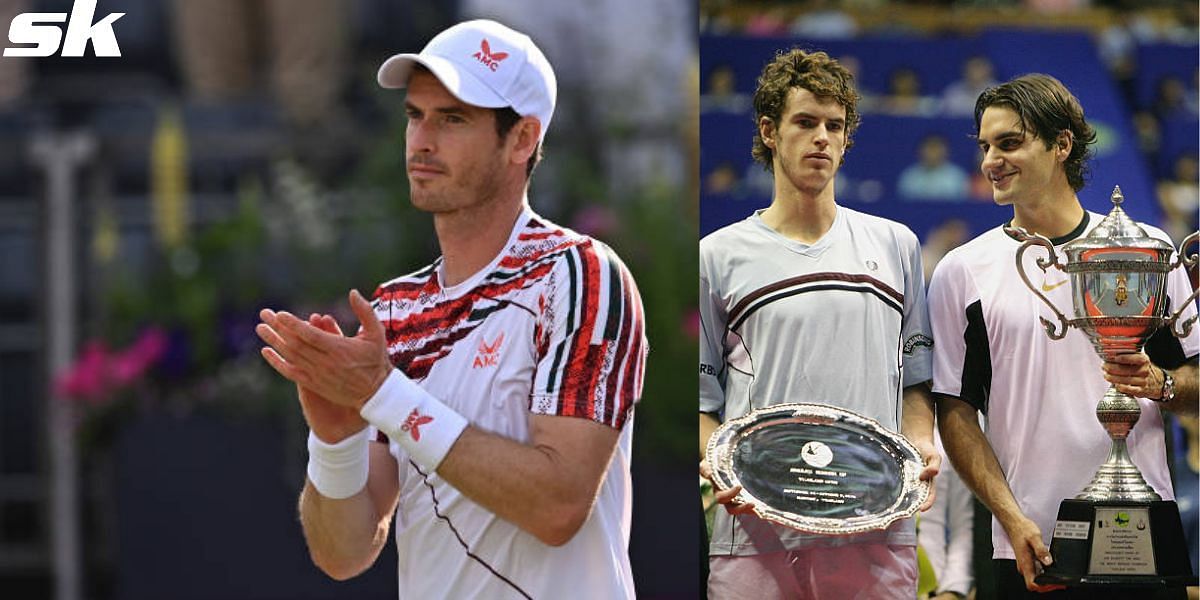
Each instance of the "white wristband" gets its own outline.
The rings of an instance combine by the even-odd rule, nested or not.
[[[308,439],[309,461],[307,467],[307,474],[309,479],[320,494],[333,499],[344,499],[353,496],[365,487],[369,472],[369,427],[335,444],[329,444],[321,440],[311,430]]]
[[[434,472],[468,424],[465,418],[435,398],[397,369],[393,370],[379,389],[363,406],[360,411],[361,416],[388,436],[390,440],[401,445],[419,465]]]

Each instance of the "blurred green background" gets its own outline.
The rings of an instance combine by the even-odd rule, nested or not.
[[[402,3],[383,0],[98,0],[95,22],[108,13],[125,12],[113,25],[122,57],[0,58],[0,595],[6,598],[395,598],[395,555],[390,547],[371,571],[348,583],[334,583],[310,566],[295,516],[294,499],[303,481],[305,428],[291,386],[261,360],[253,329],[260,307],[334,313],[350,331],[357,325],[344,300],[351,287],[365,292],[438,256],[431,218],[411,208],[405,171],[403,93],[378,89],[374,75],[381,61],[394,52],[419,50],[436,32],[465,17],[488,16],[531,34],[557,69],[561,97],[529,195],[535,212],[611,244],[633,272],[644,300],[650,346],[643,399],[636,409],[632,557],[639,596],[695,597],[698,541],[694,508],[694,401],[697,157],[695,6],[689,2],[604,2],[547,8],[533,2]],[[0,0],[0,23],[21,12],[71,12],[73,0]]]

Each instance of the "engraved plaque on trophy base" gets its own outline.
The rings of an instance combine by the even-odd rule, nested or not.
[[[1054,563],[1034,580],[1041,585],[1058,584],[1072,587],[1092,586],[1160,587],[1197,585],[1197,577],[1192,573],[1177,504],[1172,501],[1123,502],[1068,499],[1061,503],[1050,547]]]

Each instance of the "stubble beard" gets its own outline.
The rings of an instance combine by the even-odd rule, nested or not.
[[[450,177],[450,181],[438,182],[444,185],[423,189],[410,181],[410,195],[413,206],[419,210],[435,214],[452,213],[484,205],[494,199],[500,184],[500,166],[496,160],[471,168],[466,169],[460,177]]]

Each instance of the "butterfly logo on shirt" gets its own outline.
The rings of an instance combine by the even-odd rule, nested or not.
[[[490,345],[486,339],[481,339],[476,356],[473,363],[472,368],[480,368],[493,367],[497,366],[500,356],[500,351],[501,345],[504,339],[504,333],[502,331]]]

